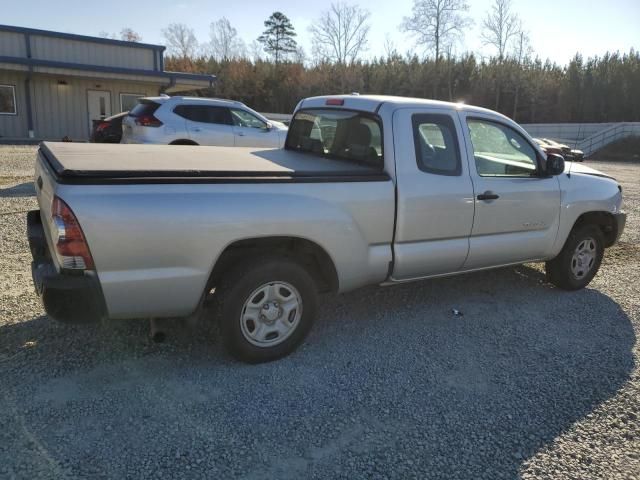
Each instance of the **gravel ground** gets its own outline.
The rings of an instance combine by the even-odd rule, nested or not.
[[[318,321],[307,342],[293,355],[275,363],[248,367],[224,356],[213,329],[198,327],[194,331],[173,324],[166,344],[150,343],[145,323],[123,322],[91,327],[68,327],[48,320],[32,290],[23,212],[36,206],[29,184],[34,147],[0,147],[0,478],[207,478],[211,479],[386,478],[531,479],[640,478],[640,378],[636,338],[640,326],[640,164],[598,162],[593,165],[617,177],[624,185],[629,222],[621,243],[608,251],[601,271],[589,288],[575,293],[560,292],[545,282],[539,264],[387,288],[368,288],[342,296],[324,296]],[[451,315],[452,307],[465,315]]]

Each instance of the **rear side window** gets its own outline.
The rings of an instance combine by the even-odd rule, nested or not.
[[[146,116],[150,116],[154,114],[156,110],[160,107],[160,104],[152,101],[147,100],[143,100],[138,102],[138,104],[129,112],[129,116],[134,117]]]
[[[384,167],[381,126],[378,117],[369,113],[334,109],[310,109],[298,111],[291,122],[285,148],[302,152],[306,152],[341,160],[347,160],[381,169]]]
[[[412,118],[415,149],[417,164],[420,170],[430,173],[442,175],[456,176],[461,174],[461,163],[459,145],[453,120],[449,115],[429,114],[415,114]]]
[[[231,116],[228,108],[223,107],[200,105],[179,105],[174,108],[174,113],[188,120],[201,123],[231,125]]]

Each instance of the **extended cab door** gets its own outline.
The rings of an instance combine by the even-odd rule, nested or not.
[[[393,126],[397,187],[397,214],[394,249],[395,258],[392,280],[403,280],[459,271],[467,258],[474,213],[473,188],[464,151],[464,138],[457,113],[450,109],[420,109],[408,108],[396,110],[393,116]]]
[[[234,134],[229,110],[225,107],[209,105],[198,105],[182,104],[175,107],[174,112],[177,115],[185,119],[186,127],[189,138],[199,145],[222,146],[234,147]]]
[[[549,254],[557,234],[560,209],[560,192],[558,178],[540,175],[542,156],[525,136],[514,126],[493,116],[469,112],[461,112],[460,117],[464,126],[466,146],[469,153],[471,175],[475,192],[475,213],[468,258],[464,266],[464,270],[542,259]]]

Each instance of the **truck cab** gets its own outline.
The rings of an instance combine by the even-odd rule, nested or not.
[[[598,214],[607,246],[620,234],[625,218],[620,212],[622,197],[618,182],[588,167],[567,164],[558,157],[549,158],[519,125],[497,112],[462,104],[398,97],[346,95],[305,99],[297,105],[296,114],[317,110],[328,112],[332,109],[366,112],[378,118],[383,130],[384,167],[394,181],[396,192],[396,217],[393,247],[393,268],[386,283],[391,283],[520,263],[549,260],[559,254],[571,229],[582,214]],[[588,203],[583,202],[586,196],[591,197]]]

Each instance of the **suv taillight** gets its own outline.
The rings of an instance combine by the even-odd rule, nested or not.
[[[54,244],[59,262],[61,267],[65,269],[84,270],[95,270],[94,263],[85,238],[81,228],[74,214],[66,203],[58,197],[54,197],[51,211],[54,228],[52,240]]]
[[[134,117],[136,125],[150,127],[159,127],[164,124],[153,115],[142,115],[140,116]]]

